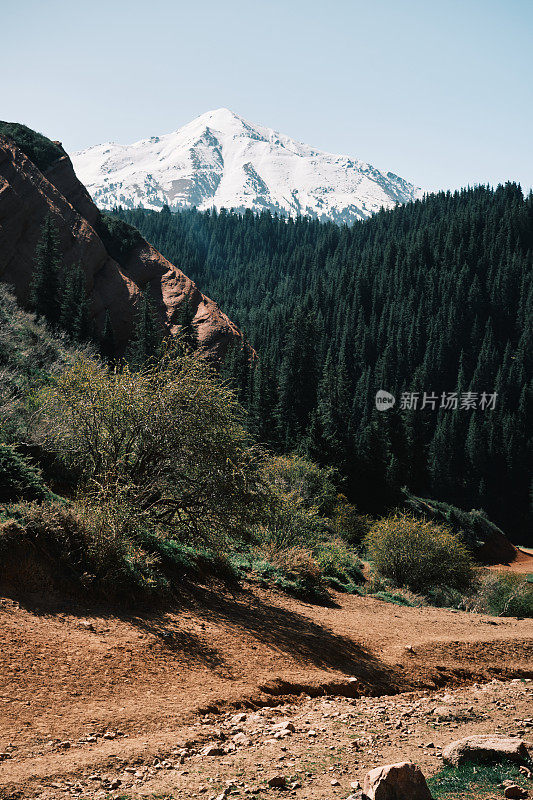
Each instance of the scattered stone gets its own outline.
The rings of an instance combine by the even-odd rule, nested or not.
[[[395,763],[376,768],[367,773],[364,780],[362,796],[365,800],[433,800],[424,776],[420,769],[411,762],[405,762]]]
[[[282,732],[287,732],[292,733],[296,731],[294,724],[290,722],[282,722],[274,725],[273,728],[274,730],[278,730]]]
[[[523,739],[516,737],[507,737],[495,735],[475,735],[455,741],[445,747],[442,754],[444,762],[455,766],[470,761],[500,761],[504,759],[509,759],[520,762],[528,761],[529,757],[528,749]]]
[[[509,798],[511,800],[521,800],[521,798],[528,798],[528,792],[516,784],[512,784],[507,786],[504,790],[504,794],[505,798]]]
[[[202,752],[203,755],[208,756],[219,756],[224,755],[224,751],[222,748],[215,746],[207,746]]]
[[[242,746],[249,746],[251,743],[251,739],[242,732],[239,732],[233,736],[233,741],[237,744],[241,745]]]
[[[267,785],[272,788],[286,788],[287,784],[286,776],[277,773],[270,775],[267,779]]]

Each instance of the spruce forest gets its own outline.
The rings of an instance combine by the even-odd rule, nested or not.
[[[403,490],[468,509],[481,509],[517,541],[527,542],[530,519],[533,400],[533,286],[531,280],[533,253],[533,195],[524,196],[519,185],[510,183],[493,188],[483,186],[433,195],[348,227],[304,218],[282,219],[265,212],[261,214],[187,210],[181,212],[114,209],[115,216],[138,229],[144,237],[202,287],[245,332],[246,345],[229,353],[222,369],[248,412],[248,425],[256,437],[278,453],[298,452],[336,471],[343,491],[363,513],[378,513],[399,503]],[[375,395],[379,389],[393,394],[397,402],[386,411],[376,410]],[[250,358],[249,344],[258,356]]]

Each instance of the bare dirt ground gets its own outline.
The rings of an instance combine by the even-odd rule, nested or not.
[[[529,573],[533,574],[533,550],[526,548],[517,548],[517,553],[515,558],[508,563],[496,564],[491,566],[491,569],[495,569],[523,573]]]
[[[351,782],[375,765],[410,757],[427,769],[437,769],[439,745],[470,732],[512,731],[532,718],[531,683],[511,680],[533,678],[533,621],[505,619],[432,608],[407,608],[357,596],[336,595],[336,607],[318,607],[259,589],[234,595],[206,588],[172,612],[147,615],[108,614],[96,609],[38,607],[35,601],[22,604],[6,598],[0,604],[0,783],[5,797],[129,797],[162,795],[182,798],[220,796],[228,780],[238,781],[231,793],[245,795],[258,788],[260,798],[279,791],[265,786],[265,776],[278,767],[291,784],[290,795],[297,798],[347,797]],[[476,714],[442,724],[432,713],[435,705],[464,703],[477,709]],[[288,720],[295,729],[279,737],[273,723]],[[216,750],[212,756],[202,753],[210,745]],[[248,715],[238,723],[237,713]]]

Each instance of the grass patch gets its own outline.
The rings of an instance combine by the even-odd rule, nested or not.
[[[471,797],[477,800],[485,794],[492,796],[500,793],[497,787],[505,780],[509,779],[526,789],[530,787],[526,778],[520,772],[517,764],[513,762],[503,762],[496,764],[466,764],[456,767],[447,766],[427,780],[428,786],[435,800],[451,800],[455,798]]]
[[[385,602],[391,603],[402,606],[413,607],[415,604],[406,597],[399,593],[396,593],[384,591],[379,591],[374,593],[370,593],[369,596],[375,599],[381,600]]]

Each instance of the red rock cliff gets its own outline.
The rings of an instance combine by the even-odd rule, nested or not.
[[[108,309],[118,348],[123,349],[131,333],[135,306],[141,290],[148,288],[157,306],[165,327],[172,333],[176,333],[178,312],[183,302],[188,301],[193,311],[200,347],[211,357],[216,358],[223,354],[231,341],[241,336],[238,329],[211,299],[203,295],[193,282],[143,239],[120,265],[110,256],[96,230],[101,215],[85,188],[76,177],[70,160],[66,153],[43,173],[9,138],[0,135],[0,280],[12,285],[18,298],[26,300],[35,260],[35,251],[44,219],[50,213],[58,229],[65,270],[80,262],[87,278],[87,289],[95,322],[101,329]]]

